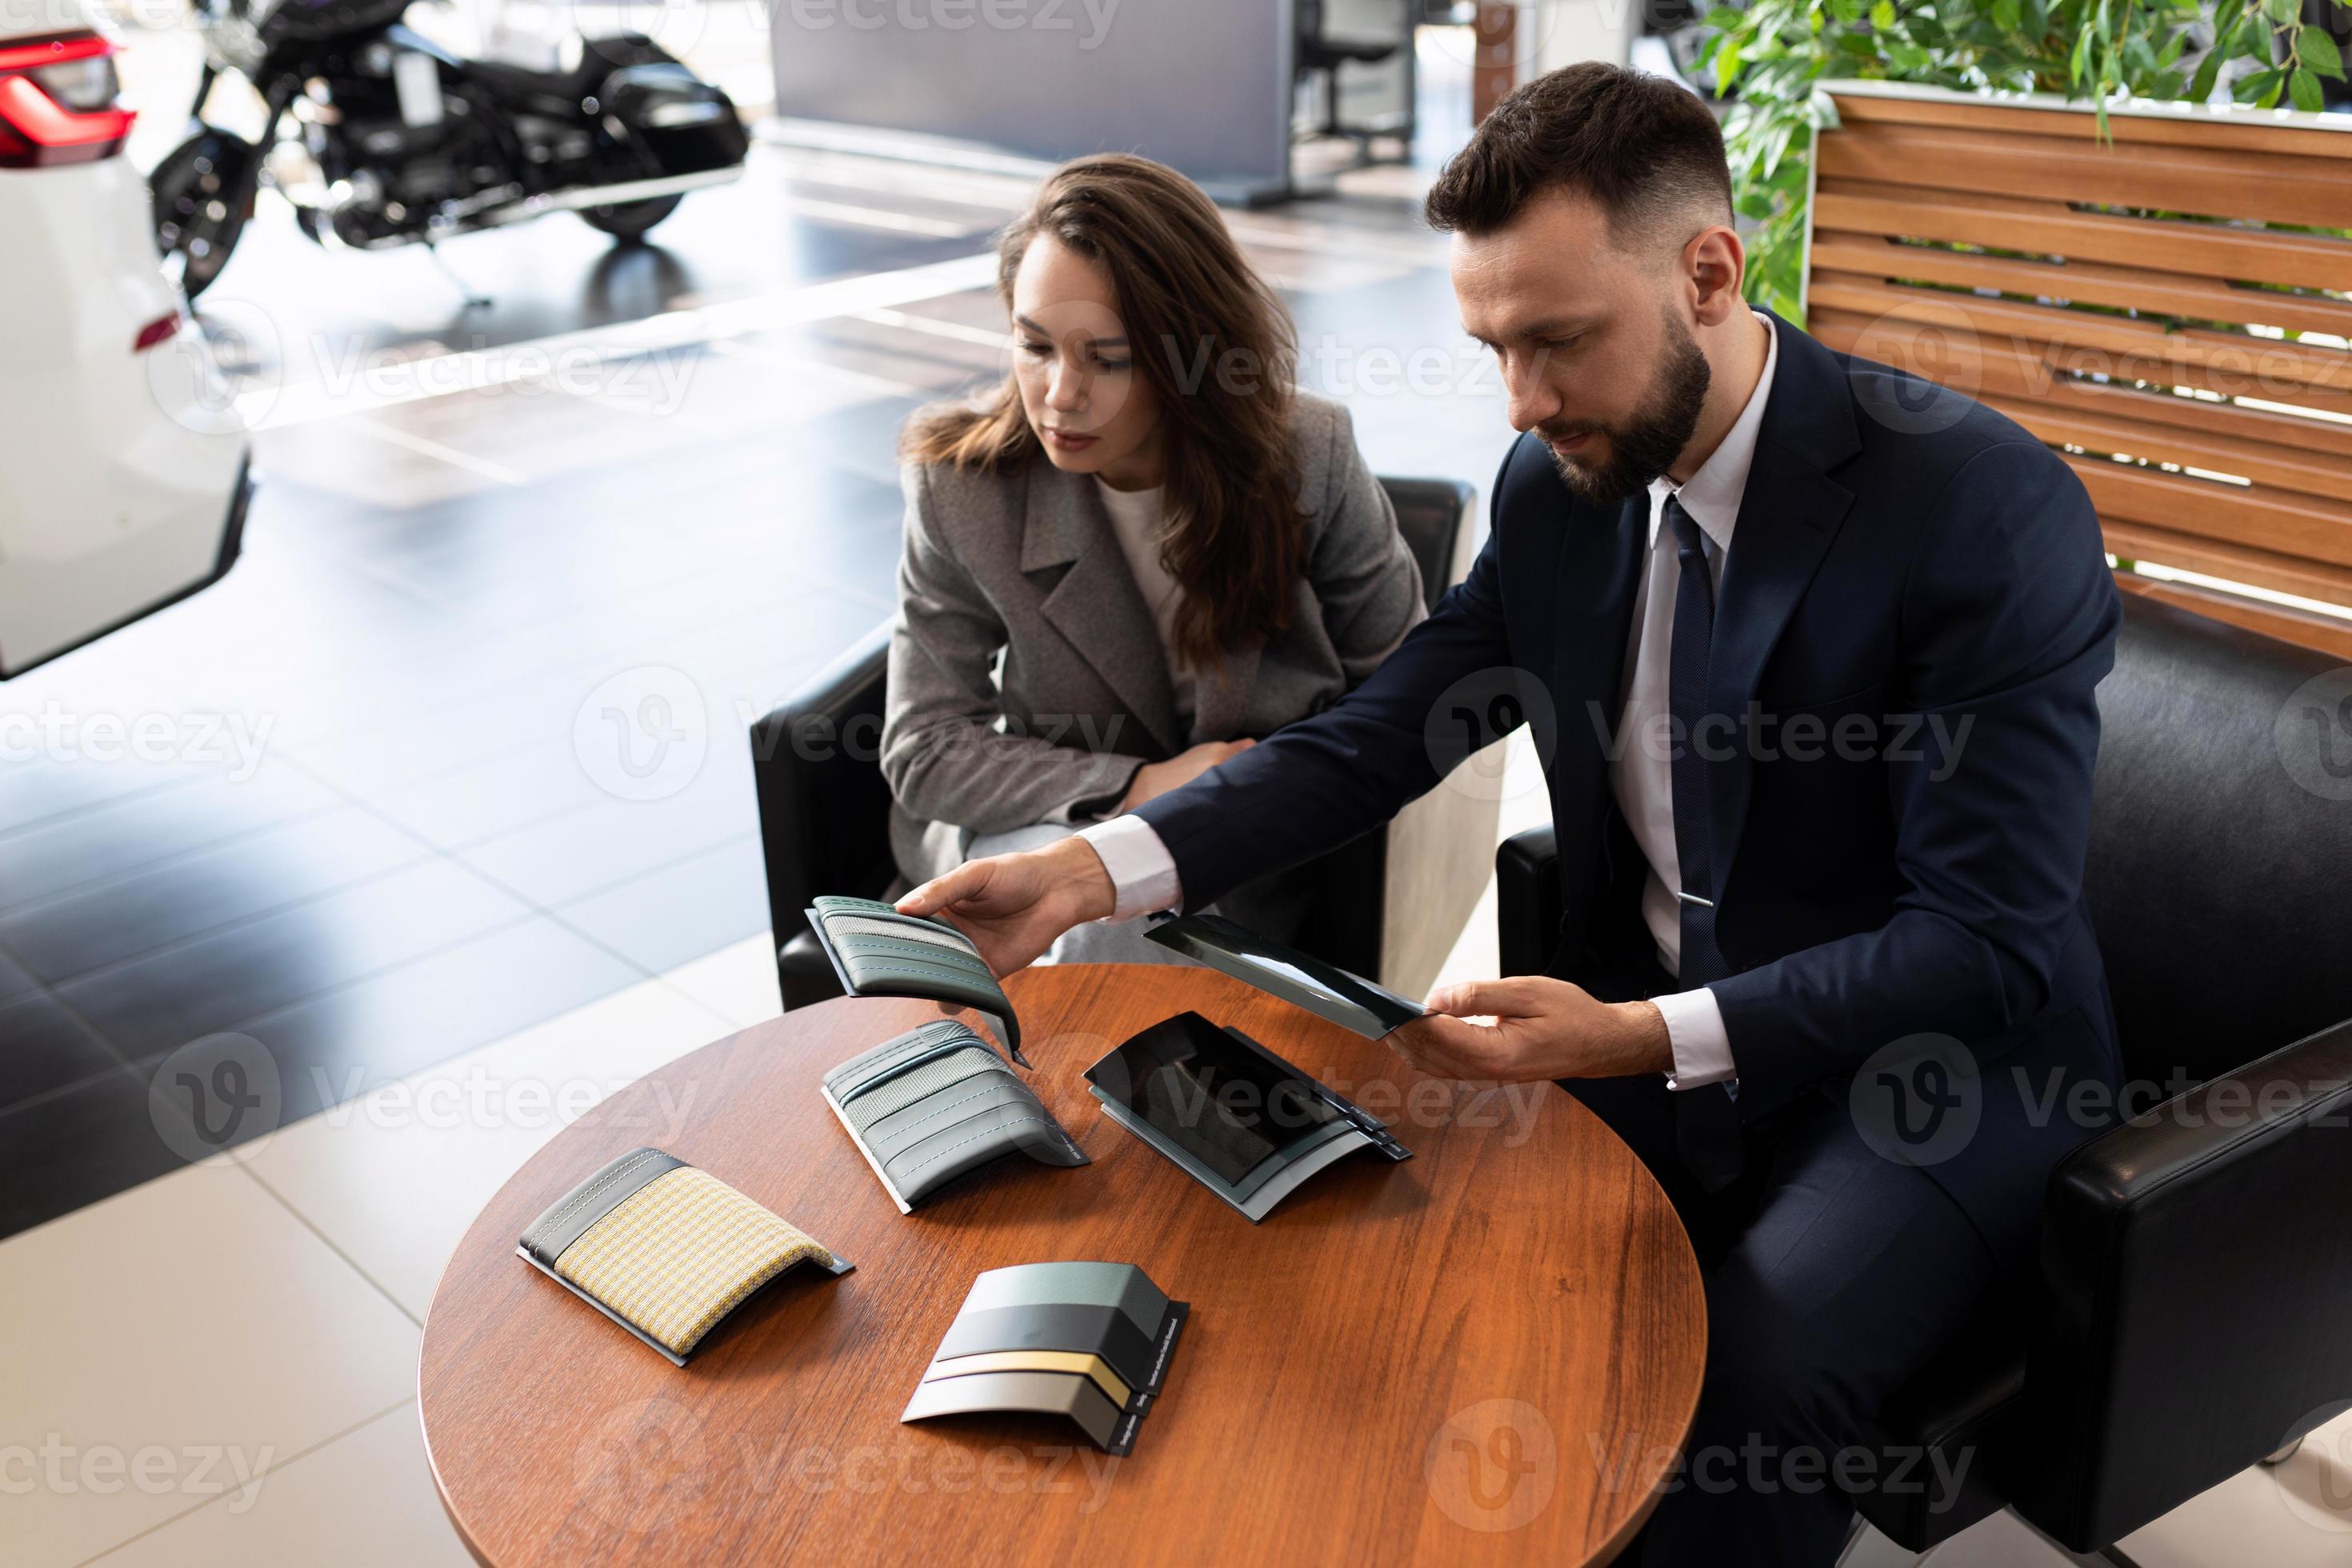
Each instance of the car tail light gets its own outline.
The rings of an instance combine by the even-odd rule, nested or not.
[[[134,339],[134,353],[144,352],[171,340],[178,331],[182,319],[178,310],[174,310],[148,322],[140,329]]]
[[[79,32],[39,40],[0,45],[0,167],[39,167],[100,160],[119,153],[135,115],[118,104],[119,85],[112,59],[117,46],[94,32]]]

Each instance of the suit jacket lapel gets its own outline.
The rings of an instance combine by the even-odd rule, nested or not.
[[[1556,701],[1557,740],[1549,771],[1556,822],[1601,824],[1606,817],[1612,747],[1633,742],[1618,732],[1633,599],[1647,552],[1648,497],[1645,490],[1621,502],[1614,510],[1570,500],[1554,594],[1557,633],[1551,690]],[[1594,864],[1603,836],[1597,832],[1559,835],[1563,890],[1570,921],[1578,930],[1562,933],[1577,942],[1595,884]]]
[[[1775,317],[1772,329],[1779,333],[1779,361],[1745,488],[1717,600],[1709,663],[1706,711],[1734,721],[1733,759],[1715,764],[1709,772],[1714,887],[1722,888],[1742,830],[1752,784],[1752,745],[1747,717],[1765,666],[1852,505],[1853,495],[1825,474],[1858,449],[1851,390],[1835,358],[1813,340]]]
[[[1029,467],[1020,566],[1024,574],[1043,574],[1066,567],[1042,603],[1041,613],[1144,727],[1166,755],[1181,748],[1172,688],[1155,625],[1088,475],[1065,473],[1040,459]]]

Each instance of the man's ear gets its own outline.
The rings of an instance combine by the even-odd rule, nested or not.
[[[1695,314],[1701,325],[1717,326],[1747,308],[1741,291],[1745,263],[1744,247],[1737,232],[1727,224],[1707,226],[1686,244],[1683,258],[1685,272],[1695,293]]]

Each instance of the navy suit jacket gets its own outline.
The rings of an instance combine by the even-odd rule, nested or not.
[[[1809,1092],[1836,1096],[1879,1048],[1927,1033],[1960,1041],[1978,1068],[1979,1124],[1960,1149],[1927,1166],[2011,1267],[2030,1259],[2044,1181],[2058,1159],[2104,1123],[2070,1110],[2065,1089],[2086,1078],[2112,1086],[2116,1066],[2112,1010],[2081,891],[2099,725],[2093,691],[2110,667],[2121,612],[2089,498],[2066,465],[2032,435],[1985,405],[1882,365],[1837,354],[1776,317],[1780,359],[1719,592],[1706,701],[1717,943],[1733,973],[1712,984],[1729,1037],[1744,1116],[1761,1117]],[[1467,577],[1360,688],[1195,782],[1139,808],[1175,858],[1188,907],[1200,907],[1248,879],[1310,858],[1379,825],[1495,734],[1525,721],[1546,764],[1566,913],[1553,973],[1589,981],[1650,943],[1637,908],[1646,866],[1612,801],[1609,764],[1625,679],[1632,606],[1648,545],[1648,494],[1598,506],[1569,491],[1538,438],[1519,437],[1493,488],[1490,534]]]

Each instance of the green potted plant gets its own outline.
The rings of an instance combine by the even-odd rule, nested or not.
[[[2229,99],[2242,105],[2321,110],[2346,78],[2345,64],[2319,7],[2347,16],[2352,0],[1760,0],[1747,9],[1721,6],[1705,19],[1710,32],[1696,60],[1720,95],[1738,97],[1724,126],[1739,214],[1752,225],[1748,295],[1794,321],[1801,321],[1801,293],[1812,132],[1837,125],[1836,110],[1823,82],[1854,78],[1916,82],[1968,92],[2029,91],[2058,94],[2095,104],[2096,133],[2105,135],[2106,103],[2123,98],[2207,102],[2226,84]]]

